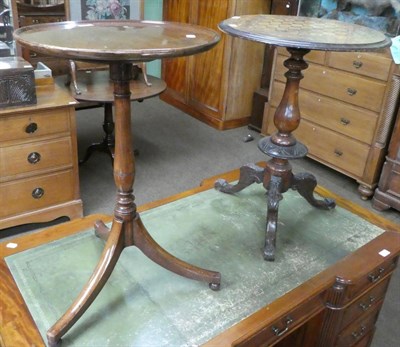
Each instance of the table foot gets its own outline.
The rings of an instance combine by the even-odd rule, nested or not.
[[[111,143],[110,141],[106,136],[102,142],[98,143],[94,143],[89,146],[86,151],[84,158],[79,161],[79,165],[81,165],[88,161],[92,154],[96,151],[103,152],[107,154],[111,157],[112,163],[114,159],[114,144],[113,139]]]
[[[235,185],[229,184],[226,180],[220,179],[215,182],[214,187],[219,191],[226,193],[232,194],[240,191],[254,183],[260,183],[263,181],[264,169],[254,164],[248,164],[241,167],[240,169],[239,182]]]
[[[300,173],[293,176],[292,190],[297,190],[299,194],[305,198],[311,205],[319,209],[329,210],[335,208],[336,204],[334,200],[329,198],[319,199],[314,198],[314,191],[317,185],[317,181],[315,177],[311,174],[307,173]]]
[[[88,281],[78,296],[73,303],[64,314],[47,332],[48,345],[51,347],[59,346],[61,342],[61,338],[78,320],[88,308],[98,295],[110,276],[115,266],[124,247],[123,222],[114,219],[114,222],[105,246],[100,259],[96,267]]]
[[[198,267],[187,263],[175,257],[158,245],[148,232],[142,222],[138,215],[133,222],[134,244],[150,259],[164,268],[184,277],[195,280],[208,282],[211,289],[214,290],[218,290],[221,282],[221,273],[204,269]]]

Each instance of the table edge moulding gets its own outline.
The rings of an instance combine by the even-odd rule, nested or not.
[[[342,321],[346,320],[353,329],[349,334],[351,343],[345,345],[368,346],[372,340],[377,313],[382,305],[389,280],[397,264],[400,251],[400,235],[398,231],[398,225],[327,190],[318,186],[315,191],[320,195],[334,199],[339,206],[375,225],[385,231],[377,237],[319,273],[227,329],[204,344],[204,346],[298,346],[319,346],[330,347],[337,346],[346,330]],[[113,220],[113,216],[94,215],[42,230],[37,233],[18,237],[0,244],[0,272],[3,280],[0,284],[0,294],[5,299],[0,301],[0,310],[3,314],[3,321],[0,330],[0,339],[2,347],[12,347],[17,343],[22,346],[26,345],[45,346],[7,264],[5,258],[50,242],[54,242],[79,233],[92,227],[94,222],[100,219],[109,224]],[[223,179],[229,182],[239,179],[239,169],[228,173],[209,178],[203,181],[201,186],[170,197],[146,204],[137,208],[140,212],[151,211],[174,202],[202,193],[213,188],[216,179]],[[373,324],[362,330],[365,319],[373,319]],[[289,316],[296,319],[284,329]],[[368,301],[372,295],[377,299],[372,302]],[[261,167],[265,167],[266,163],[258,163]],[[9,247],[12,243],[18,247]],[[387,251],[384,255],[382,249]],[[356,324],[351,323],[352,319]]]
[[[167,57],[171,58],[196,54],[213,48],[220,40],[220,35],[211,29],[189,24],[148,21],[120,20],[68,22],[35,25],[18,29],[14,34],[16,41],[23,46],[44,54],[76,60],[107,63],[110,67],[110,77],[114,84],[115,134],[114,180],[117,188],[117,198],[112,225],[110,229],[101,221],[96,222],[96,236],[106,241],[101,257],[93,273],[79,295],[65,313],[47,332],[48,345],[54,347],[60,344],[62,336],[65,335],[91,305],[101,291],[111,274],[124,248],[135,245],[154,262],[171,271],[188,278],[207,282],[212,290],[219,290],[221,276],[219,272],[207,270],[187,263],[175,257],[162,248],[150,235],[141,220],[134,201],[133,188],[135,172],[134,150],[132,145],[130,83],[132,77],[132,62],[144,62]],[[97,40],[89,39],[96,36]]]

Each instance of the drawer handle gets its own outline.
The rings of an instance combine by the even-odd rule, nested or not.
[[[347,91],[348,95],[352,96],[356,95],[357,91],[356,89],[352,88],[347,88]]]
[[[369,298],[369,302],[367,303],[361,303],[359,304],[360,308],[364,311],[366,311],[372,306],[376,299],[375,297],[371,296]]]
[[[39,187],[40,188],[35,188],[32,192],[32,197],[35,199],[40,199],[44,194],[44,189]]]
[[[30,57],[33,58],[37,57],[37,53],[34,52],[30,52]]]
[[[284,322],[285,326],[283,329],[279,329],[279,328],[274,326],[273,325],[272,330],[275,335],[279,337],[286,333],[289,329],[289,325],[293,322],[293,319],[289,316],[287,316]]]
[[[378,273],[376,274],[372,274],[372,273],[368,275],[368,280],[369,278],[370,282],[374,283],[381,279],[381,275],[385,270],[386,269],[382,268],[382,267],[378,269]]]
[[[350,124],[351,121],[350,120],[343,117],[340,118],[340,122],[342,125],[346,125]]]
[[[31,123],[25,128],[25,132],[29,134],[33,133],[37,131],[38,127],[37,123],[33,123],[35,122]]]
[[[33,152],[28,155],[27,159],[30,164],[35,164],[39,162],[41,158],[41,155],[37,152]]]
[[[334,153],[337,157],[341,157],[343,154],[343,152],[337,149],[336,150],[335,148]]]
[[[362,325],[359,332],[352,332],[352,334],[350,335],[352,335],[354,339],[358,339],[364,335],[366,331],[366,326]]]
[[[357,69],[361,68],[363,65],[364,64],[360,61],[355,61],[357,60],[353,61],[353,66]]]

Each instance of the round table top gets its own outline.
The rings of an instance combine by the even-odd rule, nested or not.
[[[269,15],[245,15],[243,16],[235,16],[223,21],[219,24],[219,28],[224,32],[234,36],[250,40],[269,44],[277,46],[318,50],[345,51],[360,51],[375,50],[390,46],[391,40],[382,33],[376,30],[367,27],[335,20],[324,19],[312,17]]]
[[[174,57],[190,55],[208,50],[218,43],[220,36],[216,31],[199,26],[181,23],[125,20],[101,20],[99,21],[65,22],[41,24],[28,26],[17,29],[14,33],[15,40],[22,45],[38,52],[69,59],[92,61],[113,62],[117,61],[136,62],[143,62],[166,57]]]

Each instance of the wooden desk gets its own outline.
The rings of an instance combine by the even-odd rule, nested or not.
[[[253,313],[208,341],[204,346],[259,346],[263,345],[290,346],[367,346],[372,339],[375,321],[384,298],[390,277],[396,266],[400,248],[400,233],[393,232],[398,226],[319,187],[317,193],[334,198],[338,204],[338,208],[342,207],[380,227],[389,230],[330,267]],[[95,220],[100,218],[107,223],[112,221],[112,217],[94,215],[53,227],[34,234],[20,237],[0,244],[0,276],[2,280],[0,284],[0,308],[2,323],[0,329],[0,343],[1,347],[20,346],[45,346],[42,339],[19,291],[4,258],[31,248],[80,233],[84,229],[91,228]],[[195,196],[212,188],[217,176],[204,181],[201,187],[155,202],[147,204],[139,208],[140,212],[152,212],[154,208],[176,202],[187,197]],[[237,179],[238,171],[220,177],[228,180]],[[179,283],[191,285],[195,282],[177,277]],[[386,249],[391,253],[385,257],[378,254],[382,249]],[[184,287],[179,286],[180,290],[178,298],[185,297]],[[11,242],[15,243],[19,246],[13,249],[6,246]],[[168,288],[162,280],[159,284],[162,290]],[[214,295],[221,295],[228,286]],[[260,256],[260,264],[272,264],[264,262]],[[108,320],[106,324],[113,318],[101,317]],[[198,333],[203,333],[200,325]],[[227,198],[225,194],[218,195]]]
[[[36,87],[37,104],[31,106],[2,108],[0,113],[0,230],[6,228],[27,223],[47,222],[66,215],[71,219],[82,217],[82,203],[79,193],[79,184],[75,114],[74,108],[77,103],[66,90],[62,90],[57,85],[51,84]]]

